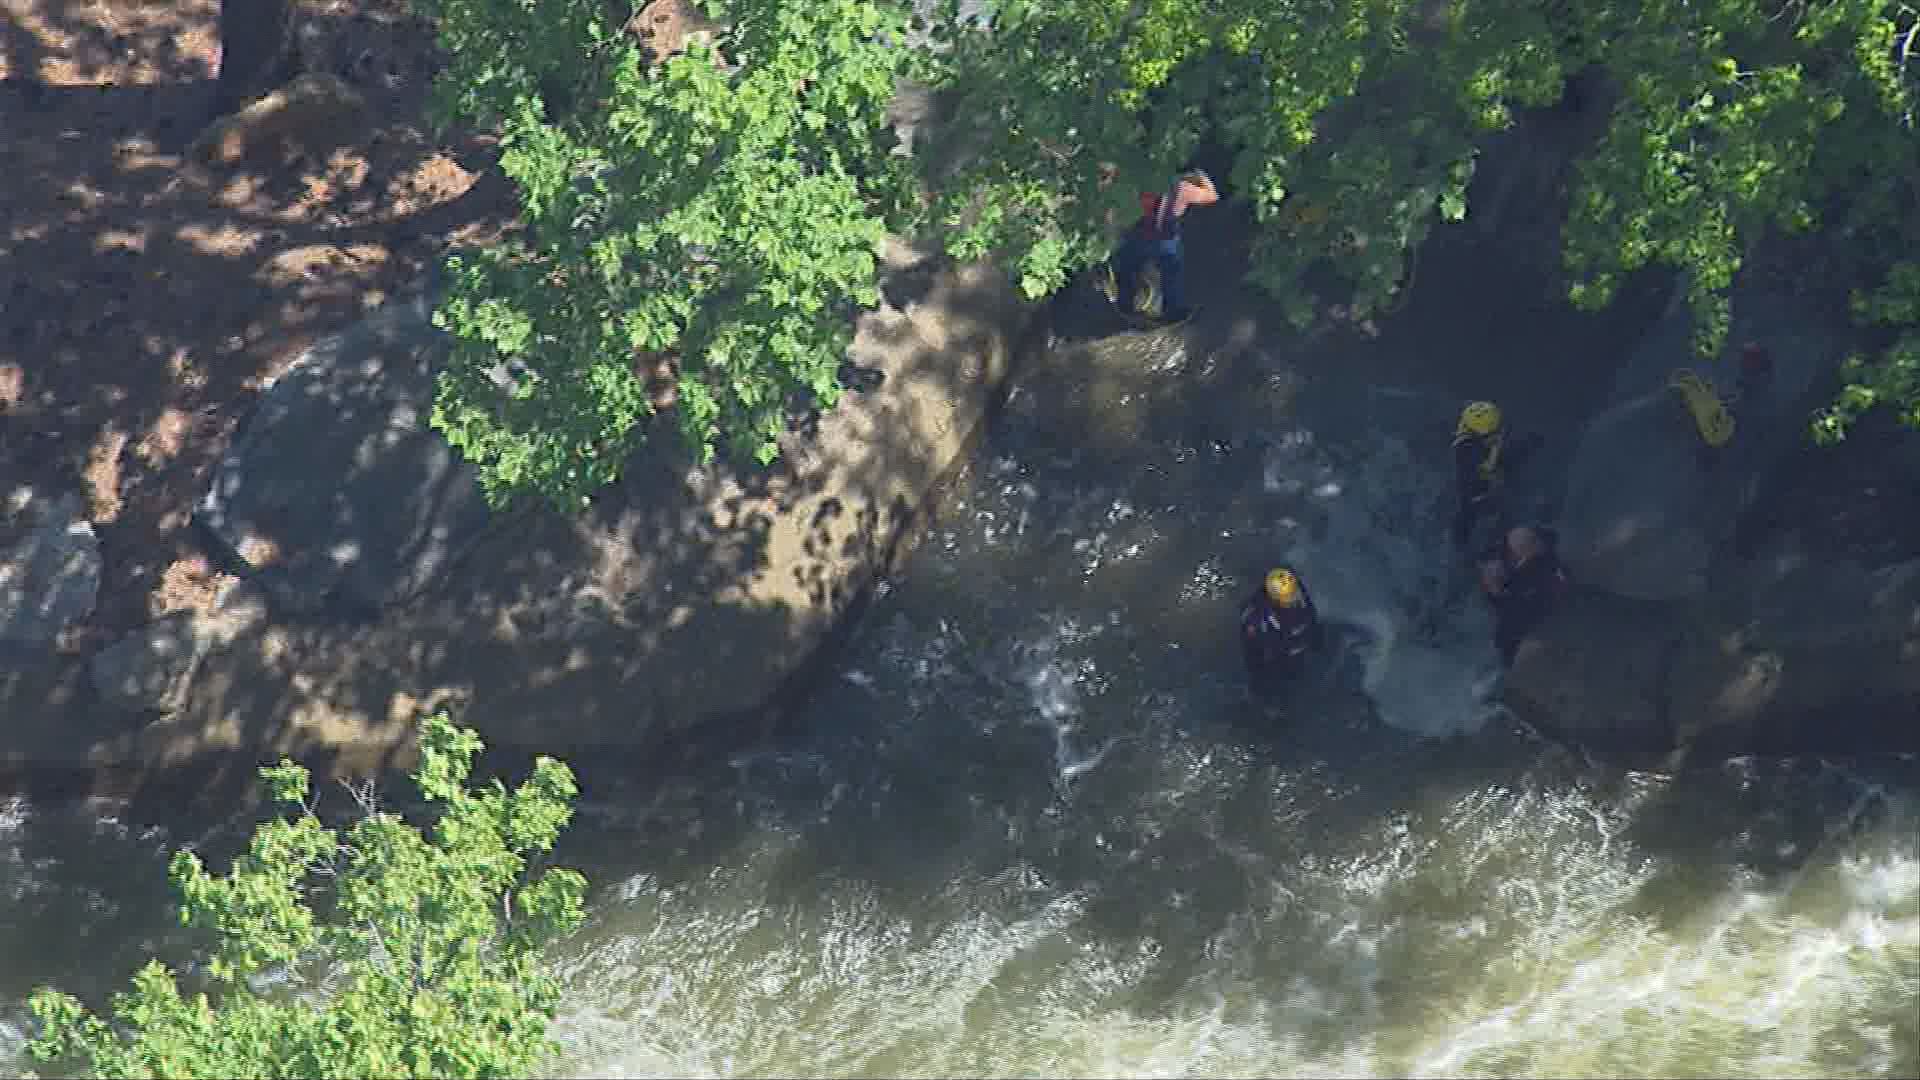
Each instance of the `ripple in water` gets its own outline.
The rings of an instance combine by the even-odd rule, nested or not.
[[[1390,816],[1346,854],[1269,863],[1244,846],[1238,864],[1264,898],[1213,922],[1161,913],[1162,933],[1114,934],[1113,899],[1023,861],[947,881],[939,892],[958,908],[931,920],[888,901],[880,887],[827,877],[807,900],[769,896],[783,852],[771,849],[690,889],[667,891],[636,878],[561,968],[578,994],[562,1029],[572,1053],[568,1075],[1052,1075],[1131,1076],[1899,1075],[1917,1064],[1909,1006],[1920,992],[1920,859],[1899,838],[1919,824],[1909,806],[1782,892],[1738,887],[1716,894],[1690,921],[1664,927],[1634,902],[1656,868],[1623,838],[1634,800],[1604,806],[1581,794],[1493,788],[1472,791],[1427,814]]]

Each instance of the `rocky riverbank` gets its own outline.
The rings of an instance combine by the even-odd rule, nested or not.
[[[794,441],[779,472],[694,468],[660,439],[589,514],[490,516],[473,495],[471,472],[420,426],[437,336],[418,297],[314,346],[274,387],[218,469],[197,517],[236,581],[210,611],[172,613],[87,657],[55,649],[63,627],[84,615],[98,586],[97,542],[73,500],[17,489],[7,517],[7,764],[16,771],[126,778],[291,753],[346,775],[404,760],[412,717],[451,704],[501,749],[630,762],[753,740],[819,665],[982,428],[1016,355],[1073,318],[1069,302],[1041,320],[984,267],[933,269],[923,255],[896,247],[889,293],[903,304],[864,315],[852,357],[866,389]],[[1591,749],[1669,765],[1681,754],[1912,749],[1920,550],[1898,541],[1916,486],[1911,436],[1890,430],[1835,453],[1806,446],[1802,421],[1841,339],[1818,337],[1823,315],[1773,295],[1745,302],[1736,332],[1783,357],[1769,391],[1740,403],[1740,437],[1719,456],[1706,453],[1665,381],[1688,356],[1685,314],[1670,308],[1583,391],[1562,381],[1504,380],[1512,413],[1559,432],[1524,486],[1530,503],[1561,527],[1580,590],[1523,650],[1505,685],[1506,703],[1533,726]],[[1046,355],[1023,383],[1023,408],[1050,410],[1090,448],[1124,456],[1142,424],[1199,429],[1241,389],[1287,410],[1293,391],[1268,385],[1260,344],[1276,333],[1252,305],[1190,330],[1188,340],[1074,347]],[[1474,378],[1502,378],[1497,364],[1461,380],[1450,365],[1393,373],[1400,339],[1426,318],[1416,306],[1377,343],[1331,324],[1289,350],[1352,352],[1435,400],[1434,431],[1392,431],[1414,444],[1443,443],[1446,398],[1482,393]],[[1841,539],[1812,493],[1885,513]],[[1193,371],[1170,400],[1145,386],[1165,361]],[[1237,440],[1238,405],[1219,414],[1221,450]],[[1441,248],[1435,258],[1473,260],[1473,250]]]
[[[285,752],[344,775],[400,763],[420,711],[452,704],[496,746],[594,760],[641,760],[754,738],[825,657],[980,432],[1016,358],[1054,330],[1099,338],[1113,327],[1074,330],[1076,297],[1061,297],[1043,321],[985,266],[951,267],[900,244],[888,252],[887,305],[862,315],[852,355],[860,389],[789,442],[779,470],[695,467],[659,438],[586,515],[490,514],[478,500],[471,471],[424,427],[438,340],[424,296],[381,298],[371,316],[300,351],[209,470],[192,525],[218,564],[216,597],[95,640],[73,640],[104,593],[98,522],[72,490],[9,483],[0,531],[0,771],[130,782],[219,760],[245,765]],[[1172,427],[1223,456],[1288,410],[1311,409],[1315,381],[1338,370],[1406,406],[1366,420],[1435,471],[1428,493],[1440,498],[1452,411],[1466,398],[1496,397],[1520,426],[1549,433],[1546,451],[1524,479],[1523,503],[1560,526],[1581,591],[1523,650],[1505,685],[1506,704],[1540,731],[1669,763],[1677,752],[1913,748],[1920,705],[1920,550],[1911,542],[1920,474],[1911,433],[1889,433],[1869,484],[1858,457],[1808,448],[1804,423],[1850,333],[1834,305],[1755,274],[1736,299],[1733,341],[1759,344],[1774,360],[1771,382],[1741,395],[1736,439],[1716,452],[1700,443],[1668,381],[1692,357],[1687,316],[1650,275],[1602,317],[1567,313],[1549,274],[1567,146],[1552,138],[1529,150],[1522,131],[1481,169],[1489,211],[1470,229],[1436,235],[1403,311],[1374,325],[1349,326],[1335,309],[1304,338],[1240,283],[1245,233],[1227,208],[1192,224],[1194,289],[1210,299],[1205,317],[1174,335],[1050,351],[1022,400],[1091,453],[1135,454],[1144,431]],[[1890,506],[1868,541],[1837,547],[1822,538],[1827,507]],[[924,121],[926,103],[902,99],[902,129]],[[1730,361],[1702,368],[1721,387],[1734,383]]]
[[[106,111],[84,80],[119,70],[39,61],[27,99],[50,134],[28,129],[34,167],[12,209],[25,221],[71,201],[78,171],[104,191],[83,223],[124,239],[177,212],[225,263],[168,274],[173,249],[142,251],[141,268],[167,288],[126,290],[135,301],[68,328],[74,340],[41,341],[44,319],[13,324],[9,338],[37,351],[0,367],[0,495],[0,774],[125,787],[153,774],[295,752],[325,770],[354,774],[397,762],[420,710],[453,703],[497,745],[590,755],[605,749],[643,756],[760,722],[857,608],[979,429],[1019,346],[1030,310],[984,267],[952,267],[896,243],[886,254],[888,305],[863,314],[850,358],[858,386],[833,413],[790,435],[778,470],[693,467],[666,430],[589,513],[570,520],[543,513],[489,514],[466,467],[425,426],[439,337],[429,326],[424,270],[446,246],[489,242],[502,231],[454,228],[469,216],[511,209],[501,185],[459,173],[472,190],[425,215],[405,171],[426,141],[412,126],[433,69],[430,28],[393,5],[301,4],[301,39],[352,46],[348,74],[371,112],[332,155],[276,170],[249,160],[198,162],[178,154],[199,127],[214,5],[193,5],[126,46],[128,64],[154,61],[173,96]],[[80,98],[120,135],[155,134],[138,165],[115,143],[111,165],[76,159],[55,136]],[[307,220],[349,250],[280,250],[311,238],[247,228],[258,220]],[[931,102],[907,87],[889,117],[908,144],[931,122]],[[263,287],[340,301],[324,321],[267,304]],[[48,248],[43,275],[64,298],[89,271]],[[652,47],[672,52],[690,27],[649,17]],[[89,362],[117,334],[155,354]],[[164,372],[179,384],[123,386],[127,371]],[[147,436],[129,439],[164,393],[168,406]],[[302,178],[298,206],[262,209]],[[236,349],[270,340],[281,350],[267,359]],[[306,330],[286,341],[274,334],[276,316]],[[141,192],[151,176],[174,177],[161,193]],[[19,314],[42,306],[16,288]],[[230,312],[248,321],[244,333],[224,329]],[[364,285],[350,270],[383,268]]]
[[[394,304],[360,326],[317,343],[274,386],[218,469],[197,516],[237,581],[211,611],[170,614],[89,657],[57,654],[52,641],[90,607],[98,576],[97,544],[66,503],[21,490],[23,528],[10,556],[6,629],[16,654],[0,708],[10,719],[0,761],[17,769],[134,772],[233,754],[250,761],[286,752],[355,774],[403,757],[418,711],[451,703],[495,745],[577,756],[660,753],[701,733],[762,718],[857,606],[971,446],[1022,343],[1032,309],[983,266],[943,268],[901,245],[888,254],[910,304],[863,315],[851,356],[865,388],[793,441],[777,471],[690,465],[667,437],[654,440],[590,512],[572,520],[542,510],[496,518],[479,503],[471,472],[423,427],[437,338],[424,298]]]

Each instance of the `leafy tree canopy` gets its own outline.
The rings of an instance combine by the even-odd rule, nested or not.
[[[1660,263],[1683,273],[1705,354],[1725,344],[1729,287],[1754,245],[1779,234],[1819,235],[1830,279],[1858,283],[1856,310],[1885,348],[1847,362],[1847,391],[1814,427],[1834,439],[1861,410],[1887,404],[1920,425],[1920,148],[1914,111],[1920,95],[1920,10],[1906,0],[1001,0],[966,20],[951,0],[925,20],[902,0],[714,0],[718,39],[653,66],[597,0],[431,0],[453,61],[441,85],[446,117],[499,125],[532,240],[456,259],[443,317],[458,342],[433,423],[482,468],[495,498],[535,491],[574,506],[614,476],[651,409],[637,357],[679,357],[679,429],[702,455],[722,444],[767,462],[791,407],[833,404],[851,304],[873,303],[881,234],[937,223],[954,256],[999,258],[1029,296],[1043,296],[1106,255],[1139,190],[1153,190],[1207,138],[1232,156],[1231,184],[1255,217],[1251,279],[1304,323],[1322,300],[1306,289],[1309,268],[1331,266],[1358,318],[1382,309],[1402,287],[1412,255],[1434,223],[1464,219],[1478,149],[1522,109],[1557,102],[1575,72],[1597,72],[1613,90],[1604,135],[1580,162],[1563,241],[1573,303],[1600,308],[1633,270]],[[884,118],[898,78],[915,77],[947,92],[955,120],[941,138],[964,153],[902,158]],[[897,47],[923,29],[931,43]]]
[[[437,818],[427,836],[394,814],[372,810],[342,835],[321,823],[310,802],[307,771],[288,762],[261,770],[272,795],[296,813],[258,826],[250,845],[224,876],[211,874],[192,851],[176,851],[169,873],[181,897],[183,923],[215,932],[218,944],[203,973],[213,993],[183,994],[174,974],[156,959],[113,1002],[110,1021],[97,1017],[71,996],[43,988],[30,1003],[43,1028],[30,1050],[42,1061],[77,1064],[99,1077],[164,1078],[513,1077],[532,1075],[553,1048],[546,1031],[559,999],[559,985],[536,965],[539,947],[583,922],[584,878],[566,869],[530,873],[531,862],[550,850],[571,816],[576,784],[566,765],[543,757],[520,787],[468,786],[480,739],[437,716],[426,721],[415,782]]]

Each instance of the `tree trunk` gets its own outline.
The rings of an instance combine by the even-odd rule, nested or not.
[[[293,46],[293,0],[222,0],[218,23],[221,55],[212,112],[216,118],[236,111],[249,101],[278,87],[293,76],[296,52]]]

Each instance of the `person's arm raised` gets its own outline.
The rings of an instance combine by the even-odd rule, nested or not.
[[[1188,207],[1212,205],[1218,201],[1219,196],[1209,176],[1204,172],[1196,170],[1183,177],[1182,184],[1185,189],[1184,203]]]

